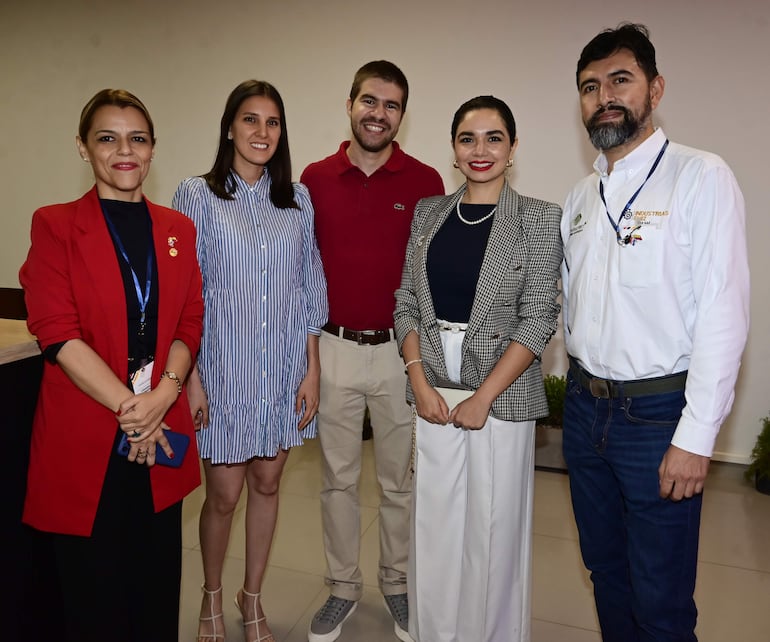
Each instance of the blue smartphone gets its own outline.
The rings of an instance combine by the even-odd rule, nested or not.
[[[180,467],[183,461],[189,445],[190,439],[187,435],[169,430],[165,430],[164,434],[168,440],[174,454],[174,458],[170,459],[159,445],[156,447],[155,458],[155,464],[173,467]],[[130,444],[128,441],[126,433],[123,433],[117,449],[118,455],[127,456],[130,450]]]

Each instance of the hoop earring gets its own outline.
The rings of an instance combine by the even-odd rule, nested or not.
[[[455,168],[459,168],[459,165],[457,160],[456,159],[453,163],[453,167]]]
[[[511,159],[509,159],[506,164],[507,169],[508,168],[512,167],[513,163],[513,160]]]

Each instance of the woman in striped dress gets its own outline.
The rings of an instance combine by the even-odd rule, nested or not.
[[[278,91],[267,82],[248,80],[236,87],[228,98],[221,121],[220,142],[214,165],[206,175],[183,180],[173,198],[174,207],[188,215],[196,224],[198,256],[203,276],[205,311],[201,351],[188,385],[188,395],[198,431],[198,442],[206,477],[206,497],[199,520],[204,579],[198,642],[217,642],[224,639],[221,578],[232,518],[245,481],[247,487],[245,580],[235,599],[243,616],[247,642],[272,642],[260,601],[261,586],[276,522],[279,480],[290,448],[316,435],[315,415],[319,404],[319,378],[318,335],[327,318],[326,284],[314,235],[312,206],[305,186],[291,183],[291,168],[284,106]]]

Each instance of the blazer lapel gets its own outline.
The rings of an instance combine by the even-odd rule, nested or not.
[[[79,201],[75,218],[77,250],[81,255],[84,268],[92,305],[99,306],[104,323],[104,331],[110,338],[105,344],[113,347],[115,351],[115,362],[110,364],[113,367],[127,369],[128,349],[125,338],[127,334],[127,316],[125,296],[118,260],[110,234],[106,225],[95,187]]]
[[[421,311],[422,319],[436,318],[431,295],[427,273],[427,254],[431,243],[437,232],[453,211],[465,191],[465,185],[453,194],[436,202],[426,216],[422,228],[422,235],[415,241],[416,245],[413,261],[413,282]],[[424,327],[425,332],[435,355],[443,355],[443,348],[437,324]],[[448,377],[445,364],[442,357],[441,365],[444,371],[438,374],[445,379]]]
[[[502,281],[506,274],[512,258],[512,249],[517,238],[521,233],[521,220],[518,195],[506,184],[500,195],[480,273],[465,339],[463,351],[467,348],[472,337],[483,325]]]
[[[159,288],[159,306],[158,315],[159,319],[173,319],[175,312],[181,309],[176,299],[187,294],[187,284],[180,284],[180,274],[183,272],[176,268],[176,264],[180,261],[184,261],[184,252],[195,252],[195,247],[183,247],[183,240],[176,236],[172,217],[164,216],[161,208],[145,199],[149,209],[152,221],[153,239],[158,272]],[[161,346],[169,346],[173,339],[172,334],[177,324],[158,324],[157,348],[155,352],[160,352]]]

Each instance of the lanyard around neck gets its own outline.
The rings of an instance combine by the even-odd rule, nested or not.
[[[108,213],[104,210],[104,215],[111,235],[131,273],[135,289],[138,304],[140,311],[140,327],[138,333],[142,337],[144,334],[146,323],[146,310],[150,295],[154,253],[152,243],[151,222],[148,216],[148,235],[149,243],[147,255],[146,275],[144,291],[142,291],[138,277],[130,261],[124,246]]]
[[[618,217],[617,222],[614,222],[608,208],[604,194],[604,188],[600,177],[599,182],[599,191],[601,199],[604,205],[608,220],[616,233],[616,239],[619,245],[623,246],[627,245],[631,242],[633,231],[624,237],[620,236],[620,223],[626,213],[631,211],[631,206],[658,166],[669,143],[669,139],[666,139],[653,164],[645,179],[626,204]]]

